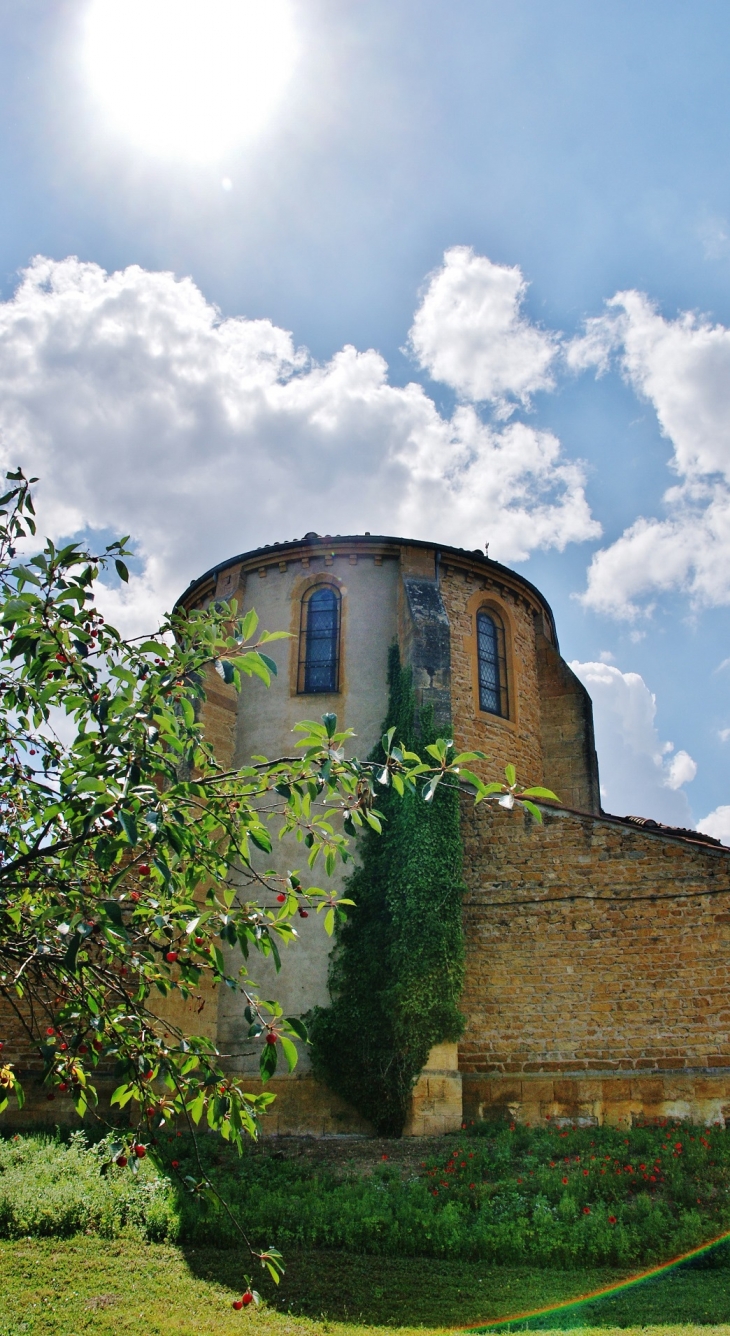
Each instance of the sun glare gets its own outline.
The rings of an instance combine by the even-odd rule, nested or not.
[[[292,72],[296,57],[296,34],[289,0],[91,0],[86,16],[83,55],[92,90],[103,107],[110,126],[152,154],[213,161],[254,136],[268,120]]]

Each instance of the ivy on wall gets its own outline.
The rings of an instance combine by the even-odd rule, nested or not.
[[[351,1104],[383,1135],[399,1135],[403,1130],[411,1091],[434,1043],[457,1040],[464,1026],[458,1007],[464,972],[464,948],[461,916],[463,891],[458,792],[441,784],[430,803],[408,789],[402,798],[385,788],[376,805],[386,818],[380,837],[368,829],[360,840],[360,864],[350,878],[347,893],[356,903],[340,932],[330,968],[331,1007],[315,1009],[310,1024],[315,1074]],[[431,709],[417,710],[411,670],[401,666],[397,644],[389,656],[389,707],[384,729],[395,726],[395,741],[411,750],[436,740]],[[382,760],[384,754],[379,743],[369,759]]]

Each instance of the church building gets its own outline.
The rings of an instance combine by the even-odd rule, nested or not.
[[[302,540],[273,544],[222,563],[193,582],[179,602],[190,609],[235,596],[241,612],[255,607],[264,628],[289,630],[292,637],[271,646],[279,670],[269,689],[247,679],[239,696],[217,678],[211,684],[204,717],[208,735],[224,765],[245,764],[252,754],[291,755],[294,723],[330,712],[356,733],[352,751],[365,758],[379,738],[388,703],[387,660],[394,640],[412,672],[419,703],[432,705],[441,736],[453,737],[457,749],[487,753],[484,778],[502,779],[506,763],[514,763],[521,785],[545,785],[559,796],[559,804],[543,804],[543,827],[523,812],[463,802],[465,983],[460,1005],[466,1021],[462,1039],[434,1047],[414,1090],[406,1134],[429,1135],[457,1129],[467,1121],[506,1116],[533,1124],[549,1119],[621,1124],[667,1116],[707,1122],[730,1119],[730,850],[706,835],[602,811],[590,696],[561,656],[553,615],[543,595],[529,581],[479,552],[371,534],[343,537],[308,533]],[[306,1051],[292,1076],[274,1078],[269,1087],[278,1095],[265,1126],[270,1133],[367,1132],[361,1116],[314,1078]],[[328,960],[332,945],[315,914],[299,924],[299,941],[284,953],[281,975],[252,960],[263,995],[281,999],[287,1014],[301,1015],[328,1001]],[[212,1024],[222,1052],[239,1052],[245,1025],[240,998],[224,989]],[[280,848],[282,870],[302,864],[301,845]]]

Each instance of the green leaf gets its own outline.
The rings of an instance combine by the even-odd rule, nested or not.
[[[528,810],[538,824],[542,824],[543,820],[540,810],[535,804],[528,800],[522,800],[521,805]]]
[[[260,1076],[262,1083],[266,1083],[274,1074],[276,1070],[278,1061],[278,1056],[277,1051],[278,1045],[265,1043],[263,1046],[259,1064]]]
[[[298,1057],[297,1049],[292,1041],[282,1034],[280,1037],[280,1043],[287,1062],[289,1072],[291,1073],[297,1065]]]
[[[115,566],[117,573],[122,581],[126,583],[129,581],[129,572],[125,563],[119,559],[115,559]]]
[[[278,676],[278,668],[276,662],[268,656],[260,651],[258,651],[260,659],[266,666],[271,674],[274,676]]]
[[[80,933],[76,932],[70,938],[63,960],[63,964],[64,968],[73,973],[76,969],[76,959],[81,943]]]
[[[249,640],[255,632],[259,622],[259,617],[255,610],[253,608],[244,616],[241,629],[242,635],[244,641]]]
[[[118,813],[118,819],[125,835],[130,845],[135,846],[138,842],[138,835],[137,826],[135,818],[132,814],[121,809]]]
[[[128,1102],[133,1098],[134,1090],[126,1083],[117,1087],[113,1093],[110,1100],[111,1105],[117,1104],[120,1108],[124,1108]]]
[[[550,790],[549,789],[537,786],[534,786],[523,790],[525,795],[532,797],[539,797],[558,802],[560,801],[557,795]]]
[[[307,1027],[301,1019],[296,1017],[287,1017],[286,1022],[302,1042],[308,1042],[308,1034]]]
[[[507,784],[511,787],[516,784],[516,772],[514,764],[509,763],[505,768],[505,775],[507,780]]]
[[[333,907],[330,907],[325,914],[324,923],[325,932],[331,937],[333,933],[335,924],[335,911]]]

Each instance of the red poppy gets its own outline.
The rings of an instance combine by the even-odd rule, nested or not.
[[[583,1173],[584,1176],[588,1176],[589,1174],[589,1170],[585,1169],[584,1168]]]
[[[617,1218],[611,1214],[608,1218],[608,1220],[609,1224],[614,1225],[617,1223]]]
[[[591,1213],[591,1208],[587,1206],[583,1206],[583,1213],[587,1215]]]
[[[568,1177],[564,1176],[562,1179],[562,1183],[565,1184],[567,1184],[569,1180],[568,1181]]]

